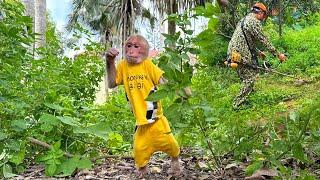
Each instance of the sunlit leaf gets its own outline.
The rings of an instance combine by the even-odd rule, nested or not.
[[[27,129],[27,124],[26,120],[13,120],[12,122],[11,120],[11,125],[14,130],[18,132],[22,132],[23,130]]]
[[[60,111],[64,110],[64,108],[56,104],[44,103],[44,105],[50,108],[55,110]]]
[[[39,122],[42,123],[41,126],[41,130],[43,130],[45,132],[50,132],[53,128],[54,127],[59,125],[60,124],[60,120],[55,116],[50,114],[44,114],[39,118]]]
[[[16,165],[18,165],[22,163],[25,157],[25,149],[21,149],[19,152],[12,154],[14,155],[10,158],[10,162],[12,162]]]
[[[4,164],[2,170],[3,168],[3,176],[6,178],[11,178],[17,175],[15,174],[13,174],[12,171],[12,167],[8,164]]]
[[[87,158],[83,158],[79,160],[77,166],[78,168],[83,169],[91,169],[93,165],[93,163]]]
[[[56,144],[55,142],[53,146],[52,146],[55,151],[59,150],[61,145],[61,141],[57,141]]]
[[[77,121],[76,121],[74,117],[66,116],[61,117],[63,116],[61,116],[56,117],[62,122],[65,124],[72,126],[76,126],[77,127],[82,125]]]
[[[48,164],[47,166],[46,164],[45,172],[46,176],[51,176],[55,175],[55,173],[57,169],[57,165],[55,164]]]
[[[76,169],[80,158],[77,156],[76,156],[72,158],[67,160],[60,165],[58,169],[59,169],[59,171],[63,172],[63,175],[66,176],[71,175]]]
[[[214,31],[216,30],[218,26],[217,26],[219,22],[220,21],[216,18],[211,18],[208,23],[208,29],[210,29]]]
[[[263,162],[261,161],[256,161],[254,162],[250,165],[246,167],[245,172],[246,175],[251,175],[257,170],[262,168],[263,166]]]

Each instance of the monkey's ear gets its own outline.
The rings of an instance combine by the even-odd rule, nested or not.
[[[151,49],[153,50],[150,50],[148,54],[148,58],[152,58],[157,56],[159,53],[159,51],[155,49]]]

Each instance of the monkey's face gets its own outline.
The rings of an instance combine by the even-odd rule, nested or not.
[[[148,53],[148,49],[147,49],[145,44],[138,39],[136,38],[134,38],[132,39],[126,43],[125,48],[125,53],[127,61],[132,64],[138,64],[142,62],[143,60],[147,58]]]

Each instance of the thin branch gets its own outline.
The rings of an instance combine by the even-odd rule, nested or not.
[[[28,139],[31,143],[39,145],[48,149],[52,149],[52,145],[47,144],[47,143],[36,139],[31,137],[28,137]],[[64,155],[67,157],[71,158],[75,155],[73,155],[67,152],[64,152]]]
[[[216,34],[220,35],[229,39],[233,38],[232,37],[222,33],[223,32],[216,32]]]

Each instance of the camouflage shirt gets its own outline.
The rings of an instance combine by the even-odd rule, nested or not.
[[[241,54],[241,61],[244,63],[252,64],[253,62],[251,53],[243,33],[241,26],[241,22],[244,21],[243,28],[245,32],[247,39],[248,42],[252,50],[256,53],[256,44],[257,42],[261,42],[274,56],[277,54],[276,50],[272,45],[266,36],[264,35],[261,23],[261,21],[256,18],[254,13],[250,13],[246,16],[238,23],[230,42],[229,41],[228,52],[228,58],[230,58],[232,51],[236,51]]]

